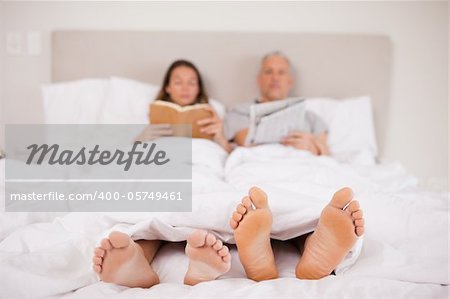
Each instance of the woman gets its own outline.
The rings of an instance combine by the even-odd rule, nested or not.
[[[115,230],[96,247],[93,257],[93,269],[103,281],[131,287],[150,287],[159,283],[159,277],[150,265],[162,244],[161,240],[132,240],[128,235]],[[195,230],[187,239],[185,252],[189,259],[189,266],[184,278],[184,284],[193,285],[201,282],[212,280],[229,271],[231,263],[231,257],[228,247],[213,235],[204,230]],[[176,60],[169,68],[164,78],[162,87],[156,100],[169,101],[182,106],[192,105],[198,103],[208,103],[208,98],[204,89],[203,82],[197,68],[190,62],[183,60]],[[211,106],[204,108],[212,112],[212,117],[199,120],[197,124],[201,127],[200,131],[205,134],[211,135],[215,141],[227,151],[231,151],[231,147],[224,135],[222,121]],[[167,127],[157,127],[143,133],[135,139],[142,141],[152,139],[157,136],[168,135]]]
[[[196,104],[208,104],[208,99],[201,76],[195,65],[188,61],[184,60],[177,60],[171,64],[164,77],[162,86],[155,100],[169,101],[182,106],[186,106]],[[201,127],[199,132],[212,136],[212,139],[228,152],[230,152],[232,148],[225,136],[223,128],[223,122],[211,106],[204,109],[211,111],[212,117],[202,119],[196,122]]]

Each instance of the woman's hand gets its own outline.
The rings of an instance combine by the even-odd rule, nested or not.
[[[214,140],[217,138],[226,137],[224,136],[223,127],[223,122],[218,116],[212,107],[205,107],[204,109],[211,112],[212,113],[212,117],[202,119],[196,122],[201,127],[200,130],[201,133],[209,135],[212,135]]]
[[[169,124],[158,124],[154,125],[147,125],[135,139],[134,142],[139,141],[144,142],[153,140],[161,137],[168,136],[172,136],[173,134],[173,130],[171,125]]]
[[[231,146],[225,136],[223,126],[223,122],[212,107],[207,107],[203,109],[210,111],[212,113],[212,117],[202,119],[196,122],[201,127],[200,132],[204,134],[211,135],[214,141],[223,147],[226,151],[231,152]]]

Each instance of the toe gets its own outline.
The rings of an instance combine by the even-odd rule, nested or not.
[[[207,232],[206,231],[197,229],[193,233],[188,236],[187,240],[188,244],[192,246],[193,247],[197,247],[195,248],[201,247],[205,244]]]
[[[246,207],[244,205],[240,204],[236,207],[236,212],[242,215],[244,215],[247,211]]]
[[[364,227],[356,227],[355,231],[357,235],[357,236],[361,236],[363,235],[365,230]]]
[[[352,218],[355,219],[359,219],[363,218],[363,212],[360,208],[360,210],[358,210],[352,213]]]
[[[365,223],[364,219],[358,219],[354,221],[355,226],[358,227],[363,227]]]
[[[102,259],[103,258],[94,256],[92,260],[94,265],[101,265],[102,263]]]
[[[357,211],[360,210],[360,206],[358,201],[357,200],[353,200],[348,206],[348,208],[346,210],[352,213]]]
[[[268,206],[267,194],[264,191],[257,187],[252,187],[249,191],[249,195],[251,200],[257,209],[258,208],[267,208]]]
[[[239,222],[243,217],[243,215],[238,213],[239,212],[233,212],[232,218],[237,222]]]
[[[232,255],[228,254],[222,257],[222,259],[223,261],[227,263],[231,261],[231,256]]]
[[[345,207],[352,199],[353,197],[353,192],[351,188],[346,187],[339,190],[334,194],[332,199],[330,203],[333,207],[341,209]]]
[[[128,246],[130,243],[130,237],[126,234],[121,232],[115,231],[109,235],[109,239],[111,244],[114,248],[122,248]]]
[[[348,208],[349,203],[352,201],[353,197],[353,191],[352,189],[348,187],[343,187],[345,188],[340,189],[334,193],[333,197],[331,201],[331,205],[337,208],[341,209],[345,207]]]
[[[219,256],[223,257],[229,254],[229,250],[228,247],[224,246],[223,245],[222,250],[221,248],[218,252]]]
[[[230,226],[233,230],[237,228],[238,226],[238,222],[233,219],[230,219],[229,224]]]
[[[247,210],[250,209],[251,209],[252,205],[252,203],[249,196],[245,196],[242,200],[242,204]]]
[[[215,243],[217,239],[216,238],[213,234],[209,233],[208,233],[206,237],[206,244],[207,246],[211,246]]]
[[[212,247],[216,250],[220,250],[223,246],[223,244],[221,240],[216,240],[216,241],[213,245]]]
[[[100,257],[104,257],[105,251],[105,250],[100,247],[96,247],[94,251],[94,255]]]
[[[104,240],[103,238],[100,244],[102,249],[107,250],[111,250],[112,248],[112,246],[109,240],[105,238]]]
[[[93,265],[93,269],[96,273],[100,273],[101,271],[101,266],[97,265]]]

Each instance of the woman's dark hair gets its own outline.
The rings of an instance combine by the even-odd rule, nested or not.
[[[208,97],[205,90],[204,86],[203,81],[198,70],[193,63],[186,60],[177,60],[171,64],[166,73],[164,77],[162,86],[155,100],[172,101],[170,95],[166,91],[166,87],[169,85],[171,76],[174,69],[181,66],[187,67],[193,70],[196,74],[199,87],[199,91],[195,100],[194,104],[199,103],[208,103]]]

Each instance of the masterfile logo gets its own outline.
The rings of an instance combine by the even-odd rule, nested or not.
[[[136,141],[133,145],[131,151],[126,152],[118,149],[112,153],[110,150],[100,151],[100,145],[96,144],[93,149],[89,150],[84,146],[77,152],[70,150],[60,150],[60,146],[57,144],[50,145],[46,144],[39,145],[33,144],[26,148],[30,150],[30,154],[26,162],[29,166],[35,160],[36,164],[41,165],[45,160],[50,165],[58,164],[61,165],[71,165],[73,164],[82,165],[86,164],[93,165],[97,164],[105,166],[115,162],[118,165],[124,165],[124,171],[128,171],[133,163],[140,165],[140,164],[149,165],[153,163],[156,165],[163,165],[170,161],[166,156],[166,152],[162,150],[156,150],[156,143],[149,144]],[[144,150],[138,150],[140,146]]]
[[[152,131],[151,126],[145,125],[6,125],[6,147],[8,154],[5,165],[5,186],[6,194],[5,211],[191,211],[192,185],[192,139],[188,137],[160,137],[153,135],[147,140],[136,140],[137,136],[143,137],[142,132]]]

